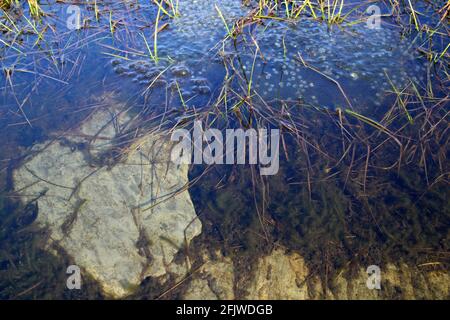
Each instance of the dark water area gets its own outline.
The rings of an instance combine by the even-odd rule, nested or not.
[[[433,262],[432,268],[448,271],[450,252],[450,235],[448,122],[449,92],[448,18],[436,13],[446,1],[415,1],[422,30],[417,32],[408,10],[402,7],[394,10],[383,1],[377,2],[383,15],[380,29],[370,29],[362,19],[369,4],[361,1],[345,1],[346,23],[328,23],[326,18],[319,21],[309,13],[294,20],[280,8],[275,15],[283,19],[269,19],[275,12],[263,11],[264,18],[250,22],[248,17],[258,8],[256,2],[245,5],[240,1],[179,0],[180,17],[170,18],[171,11],[155,25],[159,7],[148,1],[89,2],[80,6],[82,29],[70,30],[67,24],[70,20],[69,5],[51,1],[40,4],[46,15],[40,21],[23,19],[31,13],[12,8],[3,12],[0,39],[0,234],[0,299],[104,298],[94,280],[85,279],[87,290],[81,293],[65,290],[65,268],[73,259],[61,253],[57,258],[41,248],[47,233],[33,225],[39,211],[35,201],[22,205],[12,191],[12,172],[35,144],[54,138],[74,128],[110,96],[128,107],[131,114],[142,119],[142,128],[184,126],[191,129],[193,119],[201,119],[205,126],[219,129],[260,127],[280,129],[283,134],[280,149],[280,171],[274,176],[259,176],[257,166],[190,166],[189,181],[197,181],[189,189],[197,215],[203,224],[203,231],[191,247],[221,251],[241,267],[278,246],[300,253],[314,272],[324,279],[350,265],[381,265],[404,262],[413,266]],[[153,297],[154,284],[149,279],[132,298]],[[233,28],[234,35],[227,34],[227,28]]]

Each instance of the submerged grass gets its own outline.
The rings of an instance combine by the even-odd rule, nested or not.
[[[217,209],[217,200],[211,200],[206,204],[199,204],[206,199],[218,199],[228,179],[236,183],[238,169],[215,177],[217,193],[210,194],[212,186],[205,188],[193,186],[195,192],[208,192],[198,196],[199,212],[217,212],[203,218],[212,226],[219,225],[220,233],[210,230],[217,242],[226,242],[219,247],[232,247],[248,253],[265,251],[255,243],[262,240],[268,245],[275,245],[280,238],[287,247],[296,248],[310,260],[312,270],[321,270],[321,274],[335,270],[350,262],[383,264],[404,257],[408,263],[441,267],[448,265],[448,247],[443,244],[447,236],[448,206],[441,210],[447,192],[444,187],[448,182],[448,107],[449,102],[448,83],[448,45],[438,51],[433,47],[434,36],[448,40],[448,25],[442,24],[425,28],[410,0],[401,12],[399,2],[393,3],[391,18],[403,19],[405,11],[409,22],[399,24],[402,29],[409,32],[412,23],[417,36],[424,39],[418,50],[432,51],[430,62],[436,72],[441,75],[437,81],[430,78],[431,68],[425,86],[411,81],[402,89],[393,84],[387,73],[386,80],[391,84],[394,103],[381,115],[366,115],[351,108],[332,110],[300,101],[264,100],[253,87],[253,66],[249,73],[240,66],[239,59],[225,58],[227,69],[224,87],[214,105],[214,111],[209,110],[197,117],[216,124],[223,120],[228,125],[234,121],[241,126],[274,127],[282,129],[285,161],[281,168],[291,167],[290,171],[271,179],[257,179],[247,172],[247,184],[239,188],[238,194],[244,199],[257,199],[254,204],[246,203],[242,207],[252,207],[253,215],[238,218],[234,213],[244,211],[233,208],[229,210],[223,204]],[[308,1],[259,1],[254,11],[234,25],[240,28],[227,28],[227,38],[239,43],[241,35],[247,32],[245,26],[264,23],[267,19],[288,21],[306,17],[326,21],[328,25],[343,24],[356,11],[345,10],[344,1],[319,1],[313,4]],[[284,140],[290,140],[298,149],[287,148]],[[428,259],[422,255],[424,246],[430,249]],[[290,159],[300,159],[301,164],[290,166]],[[245,239],[249,233],[257,233],[255,240]],[[230,190],[228,196],[236,203],[234,191]],[[253,53],[256,58],[259,48],[255,42]],[[408,191],[401,191],[403,182],[408,185]],[[397,232],[403,222],[402,235]],[[426,230],[427,236],[422,237],[420,232]],[[251,43],[242,36],[246,45]],[[421,210],[427,210],[426,214],[420,215]],[[401,216],[408,217],[406,223]],[[277,180],[275,186],[270,180]],[[438,228],[438,235],[432,232]]]

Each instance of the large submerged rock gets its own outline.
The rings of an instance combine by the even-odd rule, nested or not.
[[[186,186],[188,182],[188,166],[178,166],[170,162],[170,145],[167,135],[159,133],[148,134],[128,145],[119,139],[120,134],[129,128],[132,121],[120,105],[110,101],[106,101],[109,106],[96,111],[74,132],[33,147],[32,154],[13,174],[15,190],[21,197],[23,202],[37,201],[39,210],[37,222],[40,226],[48,228],[50,237],[49,250],[55,243],[72,256],[75,262],[99,282],[106,295],[118,298],[129,294],[147,277],[161,277],[173,273],[181,277],[190,269],[188,261],[181,265],[175,265],[174,256],[201,232],[201,224],[196,215]],[[112,155],[121,160],[114,162],[110,161]]]

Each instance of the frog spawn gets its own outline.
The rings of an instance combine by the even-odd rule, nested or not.
[[[247,79],[253,74],[252,88],[265,100],[282,99],[293,99],[329,107],[334,107],[346,105],[344,97],[335,84],[325,77],[329,77],[340,83],[356,108],[361,109],[382,105],[385,101],[387,91],[392,91],[392,85],[399,89],[407,85],[410,81],[417,83],[424,81],[425,69],[424,64],[417,59],[407,40],[402,41],[397,31],[388,27],[377,30],[347,27],[344,31],[338,29],[328,30],[327,26],[316,21],[301,20],[294,24],[272,21],[270,27],[257,27],[252,34],[257,41],[265,61],[258,59],[253,69],[254,47],[241,46],[235,50],[230,43],[225,45],[224,50],[231,52],[242,60]],[[166,67],[157,66],[147,61],[135,61],[127,63],[120,61],[113,61],[115,72],[131,78],[133,82],[148,87],[151,83],[153,88],[169,88],[177,96],[181,92],[185,100],[195,96],[207,96],[220,85],[213,76],[225,71],[216,63],[223,63],[218,51],[217,45],[224,37],[223,23],[219,16],[211,18],[210,9],[214,10],[214,3],[203,0],[198,0],[195,5],[189,1],[180,1],[182,16],[174,21],[173,28],[162,33],[158,39],[158,47],[161,56],[169,56],[178,62],[162,75],[157,77]],[[230,21],[244,14],[246,10],[236,1],[225,1],[220,3],[220,8]],[[324,74],[321,75],[303,66],[300,57]],[[204,68],[216,68],[213,73],[206,73]],[[253,44],[250,38],[240,43]],[[203,83],[192,81],[200,77]]]
[[[247,79],[253,75],[253,89],[257,91],[263,99],[300,99],[310,103],[333,107],[345,103],[342,95],[329,77],[340,83],[353,103],[366,107],[383,105],[387,90],[392,92],[392,87],[401,88],[412,82],[416,83],[425,81],[425,66],[408,46],[408,41],[401,41],[398,33],[391,29],[374,30],[360,28],[356,31],[349,28],[346,33],[339,30],[327,30],[326,26],[313,21],[304,20],[294,25],[275,22],[268,28],[257,30],[253,35],[257,40],[264,60],[258,57],[253,67],[254,48],[242,46],[238,50],[242,63],[241,68]],[[304,66],[301,59],[321,72],[316,72]]]
[[[184,99],[188,99],[196,95],[204,95],[206,96],[211,94],[211,89],[207,79],[201,76],[194,76],[192,70],[183,64],[177,64],[168,67],[162,66],[158,66],[153,63],[141,60],[129,62],[124,62],[117,59],[110,61],[115,73],[121,76],[131,78],[131,81],[145,87],[169,89],[168,90],[178,94],[179,89]]]

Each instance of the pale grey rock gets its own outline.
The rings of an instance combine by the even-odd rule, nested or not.
[[[113,148],[116,135],[125,129],[131,120],[120,105],[107,99],[108,107],[96,111],[77,129],[64,137],[35,146],[32,155],[13,173],[14,187],[24,203],[39,197],[37,201],[39,209],[37,224],[48,228],[50,235],[49,250],[52,243],[57,243],[84,269],[99,282],[106,295],[117,298],[130,294],[147,276],[160,277],[176,270],[179,277],[183,277],[191,266],[174,266],[174,256],[197,235],[201,233],[201,223],[196,216],[191,199],[186,187],[188,180],[188,167],[184,165],[178,166],[170,162],[171,145],[166,134],[158,133],[148,134],[138,139],[126,149],[121,151],[120,162],[105,166],[93,164],[85,149],[74,147],[81,144],[90,144],[90,155],[94,158]]]

